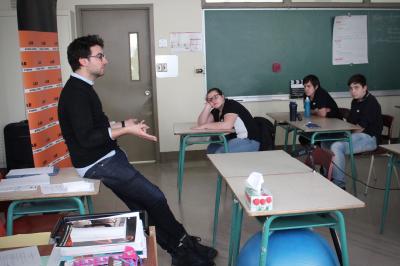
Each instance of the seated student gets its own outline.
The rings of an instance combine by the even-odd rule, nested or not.
[[[303,99],[306,99],[306,97],[309,97],[310,103],[311,114],[316,116],[332,118],[337,118],[341,119],[341,117],[338,106],[334,100],[326,90],[321,87],[319,79],[314,75],[310,74],[303,78],[304,92]],[[304,137],[300,136],[299,141],[302,145],[306,145],[310,143],[310,141]]]
[[[376,149],[383,126],[381,107],[376,98],[369,93],[366,82],[366,78],[360,74],[356,74],[351,77],[348,82],[349,89],[352,97],[350,116],[349,117],[348,122],[359,126],[362,128],[352,133],[352,138],[353,152],[358,153],[366,151],[370,151]],[[333,182],[341,188],[345,189],[345,175],[344,171],[345,167],[345,154],[349,154],[349,144],[346,142],[338,141],[331,144],[330,149],[335,154],[333,174]],[[323,146],[329,147],[330,144],[323,142]]]
[[[235,129],[235,133],[232,133],[227,136],[229,152],[243,152],[258,151],[260,146],[258,129],[255,121],[249,111],[241,104],[234,100],[226,99],[221,90],[217,88],[213,88],[208,90],[204,107],[198,118],[197,122],[198,126],[193,129]],[[211,143],[207,149],[207,153],[224,153],[224,146],[221,144]]]

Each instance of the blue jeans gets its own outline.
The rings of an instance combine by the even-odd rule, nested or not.
[[[169,207],[166,199],[162,191],[148,180],[130,164],[123,150],[117,149],[115,155],[101,161],[89,169],[86,173],[84,177],[100,180],[118,196],[128,207],[131,211],[146,210],[149,218],[149,223],[156,225],[157,242],[162,248],[170,252],[178,246],[180,238],[186,233],[183,227],[175,218]]]
[[[233,153],[240,152],[247,152],[258,151],[259,149],[260,143],[257,141],[246,138],[245,139],[235,138],[233,139],[228,140],[228,148],[229,152]],[[223,153],[225,152],[223,144],[211,143],[207,148],[207,154]]]
[[[330,146],[330,150],[334,153],[335,157],[334,156],[333,178],[333,182],[340,187],[345,187],[346,182],[345,179],[345,155],[350,153],[349,150],[349,146],[348,142],[337,141],[337,142],[330,143],[326,142],[322,142],[322,146],[326,148]],[[354,154],[362,152],[376,150],[377,146],[376,138],[369,135],[365,133],[354,133],[351,135],[353,150]]]

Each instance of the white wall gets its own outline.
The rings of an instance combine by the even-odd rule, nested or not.
[[[175,78],[157,79],[156,83],[159,132],[160,152],[178,151],[178,138],[173,135],[173,122],[180,122],[195,121],[203,105],[204,95],[206,91],[204,77],[193,72],[195,68],[204,65],[202,52],[194,53],[179,53],[179,76]],[[74,23],[75,5],[130,4],[153,4],[154,10],[154,20],[155,50],[156,54],[170,54],[170,48],[157,48],[158,40],[162,38],[169,39],[169,32],[202,32],[202,17],[201,0],[68,0],[58,0],[58,20],[59,38],[63,76],[64,83],[70,72],[66,59],[66,48],[69,42],[75,37],[71,28]],[[3,86],[0,90],[0,127],[2,128],[8,123],[25,119],[24,103],[22,91],[22,86],[19,62],[17,27],[17,23],[14,10],[10,10],[8,1],[0,1],[0,34],[1,38],[0,45],[0,66]],[[288,111],[288,101],[279,101],[277,102],[260,102],[244,103],[254,115],[262,116],[267,112]],[[383,112],[391,114],[396,116],[395,134],[397,135],[400,115],[400,111],[392,106],[400,102],[400,96],[394,97],[379,97],[378,99],[382,106]],[[3,149],[2,129],[0,135],[0,167],[4,167],[5,161]],[[342,98],[337,100],[339,106],[349,106],[350,98]],[[278,143],[282,143],[282,138],[278,136]]]

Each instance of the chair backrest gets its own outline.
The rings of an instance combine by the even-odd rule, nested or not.
[[[384,144],[390,144],[392,133],[392,128],[394,117],[390,115],[384,114],[382,114],[383,126],[383,130],[381,134],[381,143]]]
[[[276,149],[275,148],[275,128],[271,121],[270,122],[267,118],[261,117],[254,117],[254,119],[256,123],[259,130],[260,140],[260,146],[259,151],[272,150]]]
[[[333,166],[333,161],[334,155],[332,151],[318,147],[316,147],[306,159],[304,163],[314,169],[316,165],[322,166],[324,169],[324,175],[327,179],[331,180],[332,178]]]
[[[346,108],[339,108],[339,112],[342,118],[347,121],[350,115],[350,109]]]

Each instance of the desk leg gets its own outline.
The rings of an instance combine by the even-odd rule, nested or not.
[[[296,148],[296,144],[297,132],[297,128],[295,128],[293,129],[292,144],[292,152],[294,152]]]
[[[335,214],[337,218],[338,222],[339,229],[340,243],[342,255],[342,265],[345,266],[349,266],[349,259],[347,243],[346,232],[345,223],[343,214],[339,211],[334,211]]]
[[[89,214],[93,214],[94,212],[93,202],[91,196],[87,196],[85,197],[86,199],[87,205]]]
[[[270,229],[272,222],[279,216],[272,216],[270,217],[265,219],[264,225],[263,226],[261,243],[260,248],[260,260],[259,265],[261,266],[265,266],[266,264],[267,258],[267,254],[268,242],[270,234]]]
[[[235,240],[234,240],[236,244],[233,250],[234,254],[233,255],[233,265],[236,265],[236,263],[238,255],[240,249],[241,231],[242,222],[243,214],[243,209],[241,205],[239,203],[238,208],[238,210],[236,214],[236,225]]]
[[[228,145],[225,135],[221,135],[221,137],[223,141],[225,153],[228,153],[229,151]]]
[[[233,260],[234,251],[237,244],[235,242],[237,238],[236,233],[236,228],[238,227],[237,222],[239,222],[235,219],[237,216],[239,207],[239,203],[237,199],[233,198],[232,208],[231,219],[230,239],[229,246],[228,260],[228,264],[229,266],[234,265]]]
[[[180,137],[180,143],[178,163],[178,175],[177,179],[178,195],[179,203],[181,199],[182,183],[183,176],[184,162],[185,152],[184,137],[182,134]]]
[[[213,230],[213,234],[212,245],[215,249],[216,243],[216,239],[217,231],[219,220],[219,211],[220,201],[221,187],[222,179],[221,175],[218,175],[217,178],[217,183],[215,200],[214,217]]]
[[[389,200],[389,196],[390,190],[391,180],[393,165],[395,161],[396,157],[394,154],[391,154],[388,162],[387,169],[386,182],[385,187],[384,202],[381,217],[380,233],[382,234],[384,229],[385,220],[386,220],[387,211]]]
[[[8,237],[9,236],[13,234],[13,226],[14,210],[15,206],[19,204],[19,201],[12,201],[9,206],[7,212],[6,232]]]
[[[357,172],[355,162],[354,153],[352,143],[351,133],[350,132],[346,132],[346,134],[348,138],[349,145],[349,149],[351,164],[352,177],[353,189],[354,196],[358,197],[357,196],[357,189],[356,185],[357,177]]]

